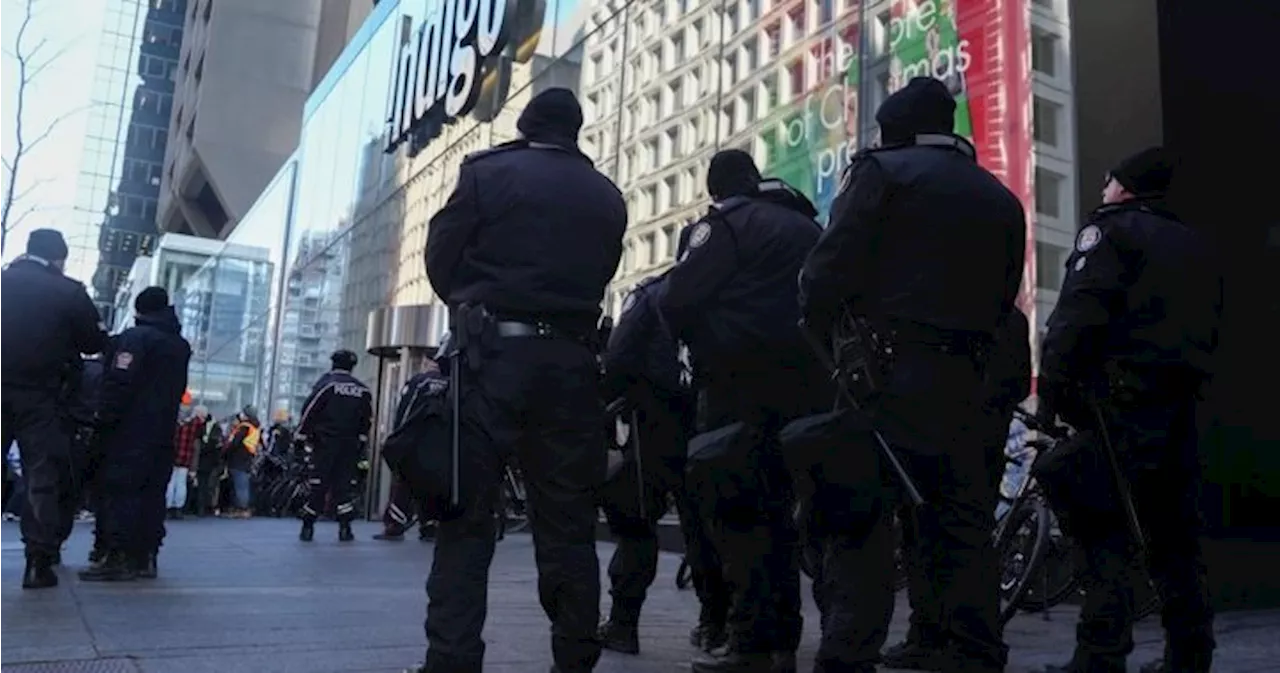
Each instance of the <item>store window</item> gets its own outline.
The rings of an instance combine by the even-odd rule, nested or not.
[[[1061,216],[1062,202],[1063,202],[1062,193],[1065,182],[1065,178],[1045,168],[1037,167],[1035,171],[1035,204],[1037,213],[1056,218]]]
[[[1064,258],[1065,248],[1042,241],[1038,241],[1035,246],[1036,264],[1036,280],[1038,288],[1058,291],[1061,287],[1064,276]]]
[[[1032,53],[1032,68],[1037,72],[1052,77],[1058,76],[1057,52],[1060,39],[1057,35],[1038,27],[1033,27],[1031,47]]]
[[[1060,130],[1062,110],[1061,106],[1035,95],[1033,105],[1033,136],[1036,142],[1057,148],[1060,144]]]

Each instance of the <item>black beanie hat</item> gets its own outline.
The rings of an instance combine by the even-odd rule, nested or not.
[[[33,230],[29,236],[26,249],[26,254],[49,261],[62,261],[68,259],[69,249],[60,231],[48,228]]]
[[[566,88],[550,88],[536,95],[519,115],[516,128],[529,140],[542,141],[558,141],[575,144],[584,121],[581,107],[574,93]]]
[[[753,158],[744,151],[737,149],[728,149],[716,153],[710,161],[706,181],[708,193],[716,200],[748,194],[756,190],[762,179]]]
[[[353,370],[358,361],[357,356],[353,351],[342,349],[334,352],[331,356],[332,367],[338,370],[349,371]]]
[[[876,114],[876,120],[880,126],[882,139],[888,144],[906,141],[921,133],[949,133],[953,130],[956,104],[945,84],[939,80],[928,77],[915,77],[910,80],[906,86],[889,96],[881,105]]]
[[[1172,160],[1162,147],[1151,147],[1126,158],[1110,172],[1111,177],[1118,181],[1126,190],[1137,196],[1162,195],[1166,192],[1171,181],[1173,170]]]
[[[151,286],[143,290],[136,298],[134,302],[135,313],[142,314],[152,313],[163,310],[169,306],[169,297],[166,290],[162,287],[156,286]]]

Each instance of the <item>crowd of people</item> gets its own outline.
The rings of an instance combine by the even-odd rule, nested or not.
[[[916,77],[876,112],[882,143],[852,157],[824,229],[810,200],[787,183],[762,176],[749,154],[729,148],[712,157],[706,179],[712,204],[704,218],[682,231],[676,266],[632,290],[611,333],[600,320],[600,305],[622,254],[628,214],[620,191],[577,147],[583,113],[573,92],[553,88],[537,94],[519,116],[520,138],[466,158],[453,195],[430,222],[424,262],[431,285],[451,309],[450,335],[438,358],[404,388],[383,451],[398,480],[383,539],[400,539],[415,519],[437,522],[427,586],[426,657],[415,673],[474,673],[484,669],[487,584],[504,468],[514,460],[526,480],[541,603],[551,623],[552,672],[579,673],[595,669],[603,649],[638,655],[640,615],[657,567],[656,521],[675,501],[700,606],[692,670],[698,673],[790,673],[804,629],[798,561],[801,535],[820,552],[812,592],[822,617],[814,673],[869,673],[882,665],[961,673],[1001,672],[1009,659],[999,612],[997,561],[991,541],[1014,408],[1032,393],[1029,323],[1018,307],[1027,243],[1026,213],[1017,198],[977,162],[973,145],[953,133],[955,102],[942,82]],[[1213,620],[1198,538],[1193,400],[1212,372],[1222,280],[1201,239],[1162,203],[1173,171],[1169,153],[1154,147],[1122,161],[1107,175],[1102,204],[1080,229],[1043,342],[1038,381],[1038,423],[1076,431],[1054,458],[1115,452],[1114,482],[1084,472],[1053,484],[1083,555],[1086,594],[1073,655],[1056,673],[1119,673],[1133,647],[1133,571],[1145,563],[1162,601],[1166,654],[1142,669],[1146,673],[1206,673],[1213,659]],[[191,469],[200,475],[208,440],[220,431],[203,410],[176,426],[189,352],[162,289],[150,287],[137,298],[138,325],[108,340],[83,289],[58,271],[67,249],[54,232],[40,231],[4,274],[4,443],[17,438],[27,492],[22,528],[28,561],[24,587],[53,586],[57,550],[67,531],[64,481],[77,442],[93,446],[88,490],[97,503],[99,556],[80,576],[88,580],[154,576],[167,507],[172,517]],[[296,437],[312,451],[313,470],[299,538],[309,543],[326,499],[334,506],[341,540],[352,539],[351,467],[368,445],[373,395],[352,373],[356,354],[341,350],[303,408]],[[69,356],[101,352],[99,398],[82,429],[62,421]],[[247,467],[261,438],[253,413],[241,412],[220,444],[241,511],[247,509]],[[912,627],[904,642],[885,648],[894,606],[894,520],[902,521]],[[607,569],[611,609],[603,622],[595,527],[602,508],[619,542]],[[622,460],[609,465],[605,427],[628,426]]]

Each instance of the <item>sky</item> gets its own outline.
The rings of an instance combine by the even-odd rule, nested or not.
[[[88,100],[103,13],[104,0],[33,0],[35,14],[23,43],[26,50],[46,39],[40,57],[61,52],[57,59],[28,86],[23,122],[28,138],[40,134],[54,118],[66,117],[40,145],[24,156],[16,181],[16,193],[32,190],[12,208],[11,219],[33,206],[37,208],[6,238],[3,259],[6,263],[23,251],[28,232],[39,227],[64,228],[71,216],[87,118],[84,108]],[[0,0],[0,42],[3,46],[3,61],[0,70],[0,133],[5,161],[11,161],[15,152],[16,100],[19,89],[17,63],[13,56],[18,31],[24,16],[26,0]],[[74,252],[67,274],[88,283],[93,270],[89,264],[76,264]],[[68,245],[96,248],[96,237],[92,240],[69,240]],[[0,177],[0,195],[8,188],[9,175],[7,168]]]

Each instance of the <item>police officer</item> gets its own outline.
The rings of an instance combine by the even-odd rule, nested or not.
[[[83,353],[99,353],[107,340],[96,309],[84,286],[62,274],[69,251],[59,231],[41,228],[30,233],[25,252],[0,273],[3,309],[2,384],[3,446],[8,447],[15,439],[21,448],[27,500],[23,508],[21,531],[26,550],[26,565],[23,588],[45,588],[57,585],[57,577],[51,569],[59,550],[63,494],[71,466],[71,437],[60,417],[58,399],[63,381],[63,366]]]
[[[98,480],[102,490],[99,527],[105,554],[101,561],[80,572],[81,579],[88,581],[118,581],[156,577],[156,557],[164,532],[164,495],[172,468],[173,442],[181,401],[187,385],[187,370],[191,352],[166,291],[160,287],[146,287],[135,300],[136,324],[113,338],[105,356],[97,425],[102,437],[102,460]]]
[[[372,422],[372,391],[351,373],[357,363],[357,354],[345,349],[336,351],[331,356],[332,369],[318,380],[304,405],[297,434],[311,449],[311,467],[309,500],[301,507],[302,526],[298,538],[307,543],[313,539],[315,521],[324,509],[326,496],[331,495],[339,527],[339,541],[354,541],[351,523],[355,513],[352,483]]]
[[[601,629],[601,638],[606,649],[632,654],[640,652],[637,625],[647,590],[656,577],[658,558],[657,522],[668,511],[668,497],[674,498],[684,534],[686,559],[690,562],[694,585],[703,609],[700,622],[693,635],[699,646],[711,631],[722,633],[728,605],[716,555],[701,520],[692,514],[683,485],[686,445],[692,422],[693,405],[679,359],[678,346],[661,322],[655,299],[665,285],[665,276],[642,281],[627,297],[605,353],[604,400],[623,400],[628,433],[637,433],[624,468],[605,486],[604,509],[617,544],[608,568],[612,600],[610,617]]]
[[[1048,419],[1056,415],[1082,431],[1098,428],[1089,399],[1098,399],[1112,445],[1117,449],[1147,541],[1145,564],[1161,598],[1166,640],[1165,656],[1142,671],[1197,673],[1209,671],[1214,647],[1213,622],[1199,540],[1201,520],[1196,497],[1201,485],[1195,423],[1196,395],[1211,373],[1221,309],[1222,279],[1204,239],[1164,207],[1163,200],[1173,171],[1170,159],[1161,148],[1151,148],[1128,158],[1110,172],[1102,195],[1103,205],[1090,214],[1066,263],[1066,275],[1058,303],[1048,321],[1042,356],[1040,415]],[[1134,541],[1119,512],[1073,532],[1085,551],[1087,582],[1074,656],[1068,666],[1049,670],[1082,673],[1122,671],[1133,647],[1134,579]]]
[[[990,543],[997,497],[984,423],[984,365],[1000,323],[1013,308],[1022,272],[1026,229],[1023,209],[1014,195],[977,164],[973,146],[952,134],[955,103],[941,81],[917,77],[887,100],[876,113],[885,146],[854,156],[832,208],[831,223],[805,265],[800,284],[805,319],[823,334],[844,307],[860,318],[880,339],[886,370],[875,410],[878,428],[894,448],[927,502],[913,511],[921,549],[933,565],[942,630],[928,648],[946,653],[949,670],[1002,671],[1008,655],[998,628],[997,564]],[[867,509],[824,512],[842,523],[828,532],[822,575],[823,632],[816,671],[874,671],[893,608],[892,491],[875,491]],[[851,501],[829,479],[818,487],[825,501]],[[876,451],[868,436],[867,456]]]
[[[95,356],[80,360],[76,367],[72,367],[74,378],[64,389],[65,403],[65,420],[72,437],[71,472],[69,476],[69,488],[64,503],[61,539],[65,541],[70,536],[76,516],[82,506],[89,505],[96,497],[94,483],[100,458],[95,426],[99,407],[99,395],[103,372],[102,361]],[[99,548],[95,523],[95,549]]]
[[[419,526],[419,536],[421,540],[428,540],[431,536],[431,525],[421,514],[419,507],[406,483],[402,479],[393,477],[390,492],[390,496],[382,517],[384,528],[383,532],[375,535],[374,539],[389,541],[403,541],[404,534],[416,520]],[[391,430],[402,426],[414,401],[414,395],[426,391],[427,387],[433,385],[444,385],[447,380],[434,359],[423,359],[423,370],[411,378],[401,389]]]
[[[902,551],[906,559],[908,583],[907,588],[911,612],[905,641],[886,649],[880,662],[883,667],[929,670],[946,669],[946,652],[939,644],[943,637],[941,607],[933,585],[937,572],[926,544],[921,538],[913,505],[902,505],[898,513],[903,532]],[[1007,314],[997,332],[997,342],[985,370],[984,400],[989,434],[983,443],[988,451],[989,479],[998,486],[1005,470],[1005,449],[1015,408],[1030,395],[1031,364],[1029,322],[1022,310],[1014,309]]]
[[[793,526],[791,486],[776,446],[776,433],[790,419],[820,411],[832,401],[797,326],[799,314],[794,282],[804,259],[821,234],[814,207],[805,197],[779,180],[762,180],[751,156],[737,149],[717,152],[710,162],[706,186],[715,202],[706,216],[692,226],[686,256],[668,273],[658,306],[672,331],[689,346],[705,401],[704,417],[698,423],[708,430],[740,421],[762,430],[760,443],[749,448],[764,476],[755,494],[760,506],[749,519],[715,521],[717,544],[731,598],[727,620],[728,646],[694,660],[694,671],[793,671],[802,627],[796,533]]]
[[[493,510],[503,462],[514,455],[526,479],[532,511],[541,603],[552,622],[552,654],[560,673],[592,670],[599,656],[599,570],[595,547],[595,490],[605,478],[606,462],[595,338],[603,295],[621,255],[627,212],[620,192],[576,146],[583,113],[573,92],[555,87],[537,94],[517,119],[521,138],[465,159],[454,194],[431,222],[425,255],[427,273],[435,290],[453,311],[451,334],[462,353],[450,358],[464,397],[478,400],[462,410],[465,453],[475,462],[459,496],[464,502],[462,515],[438,524],[436,548],[428,584],[427,659],[422,671],[480,671],[484,652],[485,584],[495,542]],[[469,431],[473,423],[488,429],[487,437]]]

